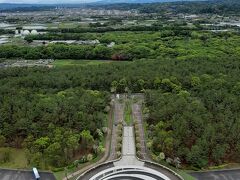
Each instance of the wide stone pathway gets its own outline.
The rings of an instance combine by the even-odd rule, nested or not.
[[[129,165],[144,166],[144,163],[140,161],[136,158],[136,149],[135,145],[134,130],[132,126],[125,126],[123,130],[123,139],[122,154],[122,158],[121,160],[114,163],[114,166],[124,166]]]

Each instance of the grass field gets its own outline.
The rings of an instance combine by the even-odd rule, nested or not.
[[[126,121],[127,125],[131,125],[132,121],[132,112],[131,101],[130,100],[126,100],[125,109],[125,123]]]
[[[114,61],[102,60],[56,60],[51,64],[54,65],[56,67],[71,66],[82,66],[97,65],[109,63],[115,63]]]
[[[58,28],[67,28],[72,29],[73,28],[77,28],[79,24],[78,23],[68,22],[63,22],[65,23],[60,23],[58,26]]]
[[[19,37],[11,37],[9,43],[8,41],[7,45],[23,45],[27,42],[23,41],[25,40]]]
[[[183,177],[184,180],[195,180],[197,179],[192,176],[186,173],[185,171],[181,170],[179,171],[175,171],[182,177]]]
[[[5,162],[0,162],[0,167],[5,168],[22,169],[30,168],[28,166],[28,165],[24,149],[7,148],[0,148],[0,159],[2,159],[4,152],[8,151],[9,153],[9,161],[4,163]]]

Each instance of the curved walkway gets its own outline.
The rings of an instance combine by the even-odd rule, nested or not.
[[[131,166],[127,165],[129,166],[119,166],[107,169],[93,176],[90,180],[97,180],[95,179],[101,180],[105,180],[121,178],[127,177],[132,178],[137,178],[143,180],[150,180],[148,179],[155,180],[172,180],[160,172],[159,172],[150,168],[145,167]]]

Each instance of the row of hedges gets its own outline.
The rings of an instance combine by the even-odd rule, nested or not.
[[[120,158],[122,154],[122,140],[123,136],[122,138],[123,134],[123,126],[122,122],[119,122],[117,126],[117,147],[116,145],[117,158]]]
[[[143,159],[143,156],[141,152],[141,141],[140,137],[139,124],[136,120],[134,120],[134,124],[135,136],[136,152],[137,157],[141,159],[142,157]]]

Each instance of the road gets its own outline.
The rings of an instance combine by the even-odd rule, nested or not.
[[[240,169],[231,169],[227,170],[223,170],[211,171],[203,172],[199,172],[189,173],[198,180],[240,180]]]
[[[124,166],[129,165],[144,166],[144,163],[138,160],[137,161],[136,154],[135,140],[134,133],[134,128],[131,126],[125,126],[123,130],[123,139],[122,152],[122,156],[121,160],[114,163],[114,166]]]

